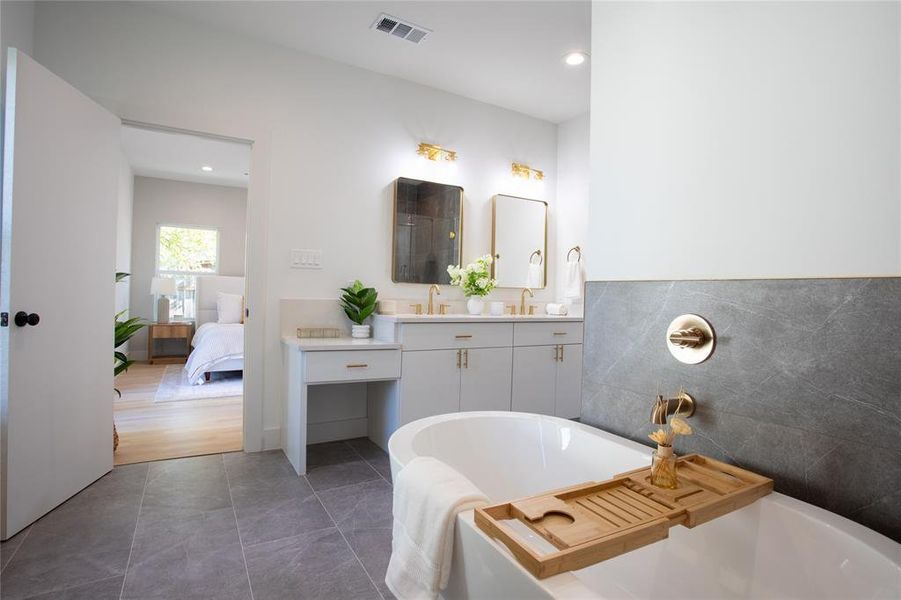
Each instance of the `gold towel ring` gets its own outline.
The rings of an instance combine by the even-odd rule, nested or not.
[[[581,261],[582,255],[580,246],[576,245],[567,252],[566,258],[566,262],[570,262],[570,258],[573,252],[576,252],[578,256],[577,258],[577,262]]]
[[[539,260],[538,265],[541,265],[543,261],[543,257],[540,249],[535,251],[530,255],[529,259],[529,263],[533,265],[532,259],[537,255]]]

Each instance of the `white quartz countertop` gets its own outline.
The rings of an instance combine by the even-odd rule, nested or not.
[[[360,339],[347,337],[335,338],[301,338],[287,335],[282,337],[282,341],[286,346],[295,347],[302,351],[329,351],[362,350],[399,349],[403,346],[399,343],[383,341],[372,338]]]
[[[561,316],[541,314],[531,315],[512,315],[508,314],[500,316],[484,315],[452,314],[437,315],[397,314],[389,315],[377,314],[374,318],[396,323],[446,323],[463,322],[468,323],[489,322],[582,322],[584,317],[569,315]]]

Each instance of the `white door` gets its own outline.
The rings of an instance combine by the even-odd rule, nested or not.
[[[556,400],[555,416],[571,419],[581,417],[581,386],[582,364],[582,344],[577,344],[561,345],[560,358],[557,367]]]
[[[3,476],[0,536],[5,540],[112,469],[113,333],[117,175],[120,156],[118,119],[25,55],[10,48],[7,75],[4,153],[0,309],[8,318],[0,331],[0,396],[3,418],[2,460]],[[34,316],[17,319],[17,313]]]
[[[555,415],[555,395],[557,362],[555,359],[557,346],[535,346],[533,347],[514,347],[512,409],[515,411],[537,413],[551,415]]]
[[[511,407],[511,381],[513,348],[488,348],[464,350],[461,384],[460,411],[492,410],[509,411]]]
[[[407,351],[402,353],[402,372],[400,400],[400,426],[421,418],[435,415],[458,412],[460,408],[460,372],[459,355],[457,350],[431,350],[429,351]]]

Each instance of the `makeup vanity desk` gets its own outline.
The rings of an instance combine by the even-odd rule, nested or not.
[[[298,475],[306,473],[307,417],[309,386],[314,385],[378,382],[398,380],[401,376],[401,344],[373,339],[333,338],[302,338],[282,336],[285,379],[285,400],[283,408],[282,448]]]

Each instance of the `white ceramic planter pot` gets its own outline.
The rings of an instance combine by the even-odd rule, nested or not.
[[[467,310],[470,315],[481,315],[483,311],[484,307],[484,301],[481,297],[471,296],[467,301]]]
[[[367,324],[365,325],[352,325],[352,338],[369,338],[370,336],[371,326]]]

